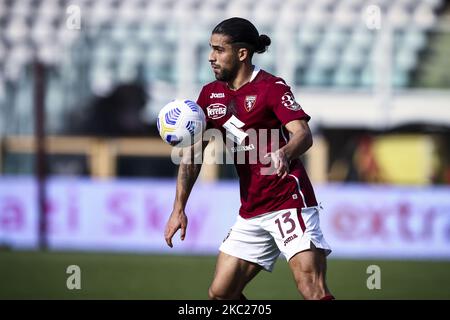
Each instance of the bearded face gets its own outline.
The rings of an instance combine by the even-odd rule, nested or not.
[[[213,70],[216,80],[228,82],[234,79],[238,73],[239,67],[239,59],[237,54],[237,50],[231,45],[229,36],[221,34],[212,34],[210,41],[211,51],[209,57],[209,61]]]

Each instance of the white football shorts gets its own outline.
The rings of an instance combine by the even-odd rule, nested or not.
[[[245,219],[239,216],[221,246],[219,250],[225,253],[247,261],[253,262],[261,266],[271,273],[278,257],[282,253],[288,261],[296,254],[302,251],[310,249],[312,242],[316,248],[324,249],[326,255],[331,254],[331,248],[325,240],[320,228],[319,213],[321,209],[318,205],[314,207],[286,209],[267,213],[250,219]],[[301,211],[299,215],[297,211]]]

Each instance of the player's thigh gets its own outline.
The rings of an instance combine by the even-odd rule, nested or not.
[[[235,298],[237,299],[247,283],[258,274],[262,267],[255,263],[244,260],[227,254],[221,251],[218,256],[215,273],[210,289],[210,294],[211,294],[219,298],[221,297],[226,298]]]
[[[279,249],[286,258],[295,276],[303,273],[310,274],[313,272],[320,275],[326,268],[326,256],[332,251],[324,238],[320,227],[319,216],[319,208],[313,207],[300,209],[294,208],[277,211],[266,217],[264,228],[271,234]]]
[[[326,268],[327,268],[326,261],[326,255],[323,249],[316,248],[312,242],[311,245],[311,249],[299,252],[292,257],[288,262],[291,270],[297,282],[301,281],[303,278],[307,277],[319,280],[321,282],[325,282]]]

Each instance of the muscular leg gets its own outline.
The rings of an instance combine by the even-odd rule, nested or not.
[[[236,300],[241,299],[242,292],[247,283],[256,276],[262,267],[254,263],[246,261],[224,253],[220,251],[217,261],[214,278],[208,292],[210,299],[219,300]]]
[[[332,295],[327,287],[325,278],[326,276],[326,257],[322,249],[317,249],[311,242],[311,249],[304,251],[298,253],[289,260],[289,264],[291,271],[292,271],[299,291],[305,299],[320,299]]]

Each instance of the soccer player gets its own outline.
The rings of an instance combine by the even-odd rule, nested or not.
[[[261,35],[249,20],[234,17],[223,21],[214,28],[211,35],[209,61],[217,80],[203,87],[197,102],[204,110],[209,128],[219,129],[223,135],[225,143],[227,139],[233,140],[235,147],[229,148],[236,160],[240,153],[242,161],[235,163],[240,182],[241,206],[236,222],[220,247],[214,278],[209,289],[209,299],[245,299],[243,289],[262,269],[271,272],[280,253],[286,257],[300,293],[306,299],[334,300],[326,284],[326,257],[331,251],[321,232],[319,221],[319,207],[307,174],[299,158],[312,146],[312,137],[308,124],[310,118],[295,99],[289,87],[284,80],[260,69],[252,64],[252,54],[265,52],[271,41],[267,35]],[[172,248],[172,237],[181,228],[181,241],[185,238],[188,219],[184,210],[189,196],[202,165],[183,160],[179,167],[174,208],[168,220],[165,231],[165,241]],[[266,151],[265,155],[252,162],[251,152],[258,148]],[[258,139],[250,140],[250,129],[254,129]],[[262,134],[266,134],[267,143],[258,142]],[[272,174],[266,174],[268,165],[276,170]],[[279,134],[274,137],[270,133],[272,128]],[[203,143],[203,150],[207,143]]]

